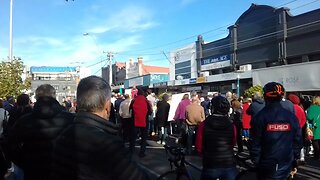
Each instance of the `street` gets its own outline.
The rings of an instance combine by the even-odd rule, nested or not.
[[[139,149],[139,146],[136,146],[136,152],[133,158],[140,164],[142,168],[146,170],[152,178],[152,179],[156,179],[158,177],[162,174],[170,170],[170,165],[167,159],[166,153],[162,145],[158,144],[154,141],[148,139],[148,144],[146,152],[146,156],[144,158],[140,158],[136,155]],[[306,164],[299,166],[298,172],[295,179],[300,180],[313,180],[320,179],[320,162],[312,159],[308,158],[306,160]],[[186,156],[186,160],[191,163],[197,167],[201,169],[202,168],[201,161],[201,157],[197,155],[190,156]],[[192,167],[189,166],[187,167],[195,179],[200,179],[201,172]],[[247,154],[249,153],[245,152]]]

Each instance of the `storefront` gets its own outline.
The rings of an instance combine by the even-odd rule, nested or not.
[[[269,68],[257,69],[252,72],[253,81],[253,85],[264,85],[269,82],[273,81],[281,83],[285,87],[286,91],[291,92],[297,92],[320,91],[320,61],[312,62],[288,65]]]

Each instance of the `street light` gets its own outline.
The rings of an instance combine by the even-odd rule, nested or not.
[[[13,12],[13,0],[10,0],[10,40],[9,53],[9,57],[11,62],[13,59],[13,36],[12,38],[13,30],[13,14],[12,16]]]
[[[113,54],[115,53],[110,52],[100,51],[100,49],[95,38],[92,37],[91,34],[90,34],[87,32],[82,34],[84,35],[82,36],[90,36],[93,40],[94,41],[96,46],[98,50],[104,54],[106,53],[107,55],[107,61],[109,61],[109,84],[111,88],[112,82],[112,62]]]

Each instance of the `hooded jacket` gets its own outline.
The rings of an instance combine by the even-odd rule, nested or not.
[[[185,99],[183,100],[179,103],[175,113],[174,120],[185,120],[186,118],[186,107],[191,104],[191,101],[189,99]]]
[[[74,124],[68,128],[61,134],[57,140],[53,156],[54,160],[51,175],[52,180],[64,179],[69,180],[84,180],[88,179],[103,180],[136,180],[147,179],[146,175],[142,170],[138,168],[137,164],[131,161],[130,155],[125,148],[121,139],[117,134],[118,132],[118,126],[94,114],[86,112],[79,112],[76,116]]]
[[[24,170],[24,177],[26,180],[33,179],[47,179],[52,161],[52,153],[55,139],[65,128],[73,122],[74,116],[73,114],[64,111],[64,109],[57,100],[51,97],[40,97],[35,104],[32,113],[27,114],[18,119],[15,124],[11,129],[8,135],[8,152],[9,156],[14,163]]]

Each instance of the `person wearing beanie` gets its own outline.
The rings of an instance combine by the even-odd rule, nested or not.
[[[301,129],[301,133],[303,137],[304,137],[305,133],[303,133],[305,128],[303,128],[306,124],[306,116],[305,112],[301,106],[299,105],[300,103],[300,99],[297,95],[293,94],[289,94],[287,98],[287,99],[293,103],[294,107],[295,114],[297,118]],[[300,159],[301,163],[303,163],[305,162],[304,155],[304,148],[302,148],[300,154]],[[302,138],[303,141],[305,138]]]
[[[306,116],[305,112],[301,106],[299,105],[300,103],[300,99],[297,95],[293,94],[289,94],[287,98],[287,99],[293,103],[294,107],[295,114],[299,122],[300,126],[301,129],[305,124],[306,122]]]
[[[196,143],[196,150],[203,155],[202,162],[203,167],[201,175],[201,180],[210,179],[235,179],[238,173],[236,166],[233,148],[235,144],[236,140],[236,130],[233,124],[228,115],[230,107],[230,103],[226,98],[219,95],[211,100],[212,107],[212,112],[204,121],[200,123],[197,134]]]
[[[264,98],[266,102],[266,106],[251,120],[250,143],[251,143],[250,154],[252,161],[257,168],[257,173],[258,179],[286,179],[288,176],[292,168],[296,168],[302,146],[302,141],[301,132],[297,117],[292,112],[285,108],[281,102],[285,93],[284,88],[280,83],[274,82],[270,82],[265,85],[263,89],[264,93]]]

